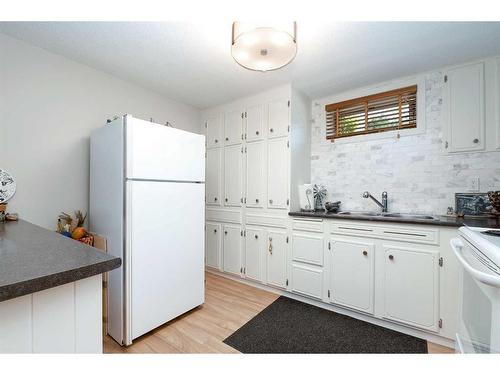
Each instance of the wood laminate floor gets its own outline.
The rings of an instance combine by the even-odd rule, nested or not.
[[[206,292],[204,305],[197,308],[137,339],[128,347],[122,347],[107,335],[104,340],[104,353],[238,353],[238,351],[223,343],[223,340],[255,316],[266,307],[279,297],[279,295],[221,277],[210,273],[206,273]],[[428,343],[428,353],[453,353],[453,350],[433,343]]]

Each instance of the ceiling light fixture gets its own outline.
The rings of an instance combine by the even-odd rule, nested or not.
[[[232,26],[232,40],[231,53],[235,61],[244,68],[257,71],[266,71],[275,70],[283,67],[290,63],[295,57],[297,52],[296,27],[296,22],[281,25],[271,26],[261,26],[251,25],[239,22],[234,22]]]

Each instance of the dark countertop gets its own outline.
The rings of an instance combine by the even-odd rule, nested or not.
[[[468,217],[462,218],[447,216],[435,216],[437,220],[429,220],[412,218],[396,217],[374,216],[370,216],[350,214],[349,215],[328,213],[324,211],[308,212],[294,211],[296,212],[289,212],[289,216],[300,217],[325,218],[330,219],[353,220],[359,220],[377,222],[385,222],[411,224],[433,225],[438,226],[455,227],[457,228],[465,225],[473,227],[495,228],[500,229],[500,218],[486,217]]]
[[[119,267],[122,259],[109,255],[89,246],[45,229],[25,221],[0,223],[0,302],[89,277],[106,272]]]

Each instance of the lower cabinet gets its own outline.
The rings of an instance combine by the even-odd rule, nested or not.
[[[284,230],[269,230],[266,247],[267,247],[267,284],[280,288],[285,288],[287,283],[286,278],[286,264],[287,256],[286,258],[288,242],[287,244],[287,232]]]
[[[206,226],[205,252],[205,257],[206,265],[210,267],[219,269],[221,265],[220,263],[221,249],[221,224],[213,223],[207,223]]]
[[[242,244],[242,229],[240,225],[232,225],[228,224],[223,226],[223,268],[224,272],[235,274],[239,276],[241,275],[242,261],[241,262]]]
[[[384,246],[383,253],[385,257],[384,282],[385,317],[389,319],[430,330],[438,331],[439,308],[439,252],[432,250],[415,249],[398,246]]]
[[[331,277],[330,298],[331,302],[373,314],[374,308],[374,267],[375,245],[366,240],[366,242],[334,239],[331,243]]]
[[[245,258],[244,273],[246,278],[261,282],[262,280],[262,262],[263,248],[266,239],[265,234],[263,229],[246,227],[245,244]]]

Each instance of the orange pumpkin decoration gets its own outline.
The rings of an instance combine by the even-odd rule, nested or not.
[[[72,238],[76,240],[83,238],[86,234],[86,232],[85,228],[81,227],[76,227],[72,232]]]

